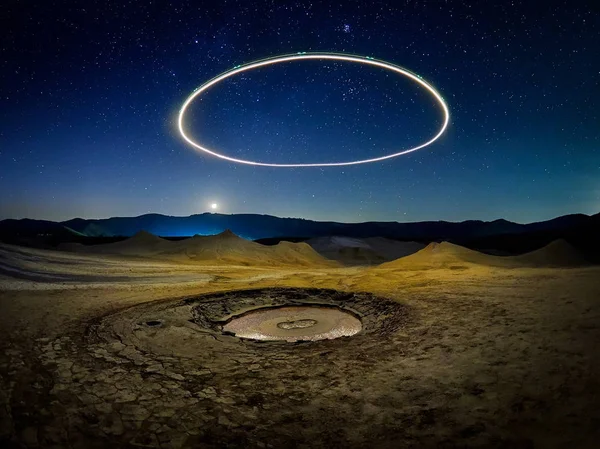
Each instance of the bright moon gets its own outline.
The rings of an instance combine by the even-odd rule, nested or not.
[[[212,203],[210,206],[212,210],[216,210],[218,208],[218,204],[216,203]]]

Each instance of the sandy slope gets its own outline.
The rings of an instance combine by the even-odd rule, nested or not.
[[[306,241],[313,249],[326,258],[340,262],[346,265],[368,265],[377,264],[392,260],[412,254],[422,249],[425,245],[415,242],[402,242],[380,237],[372,237],[363,239],[335,236],[330,237],[321,237],[310,239]]]
[[[187,239],[176,241],[169,241],[143,231],[130,238],[120,242],[85,247],[81,245],[62,246],[65,250],[88,254],[101,254],[140,257],[183,263],[195,263],[207,265],[220,265],[227,264],[247,266],[311,266],[332,267],[337,265],[333,262],[328,261],[321,256],[305,243],[296,243],[282,242],[274,246],[262,245],[242,238],[229,231],[225,231],[219,235],[205,236],[197,235]]]
[[[277,266],[286,265],[309,266],[334,266],[332,262],[327,261],[306,244],[302,243],[296,243],[282,242],[274,246],[266,246],[244,239],[228,231],[214,236],[195,236],[189,239],[174,242],[169,249],[161,252],[160,256],[170,260],[185,262],[193,261],[209,264],[228,264],[250,266]]]
[[[560,239],[552,242],[546,246],[542,248],[520,256],[516,256],[511,258],[515,263],[535,267],[574,267],[588,265],[588,263],[581,253],[564,240]]]
[[[497,256],[485,254],[457,245],[446,242],[430,244],[425,248],[411,255],[381,265],[376,268],[387,269],[405,269],[409,270],[438,269],[463,269],[471,265],[478,265],[491,267],[520,268],[528,267],[532,268],[553,267],[574,267],[587,265],[586,260],[571,246],[563,240],[558,240],[538,250],[518,256]]]

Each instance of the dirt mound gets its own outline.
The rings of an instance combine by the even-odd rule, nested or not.
[[[228,229],[220,234],[208,236],[196,235],[187,239],[176,241],[166,240],[145,231],[140,231],[132,237],[120,242],[91,246],[71,245],[60,248],[68,251],[92,254],[105,254],[147,258],[184,263],[198,263],[212,265],[277,266],[295,265],[328,267],[337,266],[335,262],[326,260],[305,243],[295,243],[283,242],[274,246],[267,246],[241,238]]]
[[[168,251],[163,252],[161,256],[173,260],[184,262],[199,262],[209,264],[220,263],[250,266],[254,265],[273,266],[283,265],[320,266],[333,266],[330,262],[326,260],[304,243],[295,243],[283,242],[274,246],[267,246],[241,238],[230,231],[225,231],[217,235],[209,236],[201,236],[197,235],[191,238],[172,243]]]
[[[361,239],[338,236],[328,236],[326,237],[318,237],[307,240],[306,243],[318,251],[335,251],[341,248],[369,248],[369,245]]]
[[[402,241],[398,241],[380,237],[372,237],[364,239],[364,240],[376,253],[388,260],[393,260],[413,254],[425,248],[427,246],[422,243],[410,241],[406,242]]]
[[[527,267],[531,268],[558,267],[572,267],[586,265],[586,260],[576,249],[563,240],[557,240],[542,248],[532,252],[517,256],[498,256],[485,254],[457,245],[446,242],[429,244],[426,248],[412,255],[383,264],[378,267],[385,268],[419,269],[438,268],[455,269],[466,268],[470,265],[483,265],[495,267],[514,268]]]
[[[226,230],[218,234],[216,234],[212,236],[207,236],[210,237],[214,237],[220,239],[240,239],[245,240],[238,236],[229,229],[226,229]]]
[[[416,242],[404,242],[396,241],[380,237],[372,237],[363,239],[335,236],[330,237],[322,237],[310,239],[306,242],[321,255],[329,259],[338,261],[346,265],[371,265],[393,260],[413,253],[424,247],[424,245]]]
[[[165,256],[176,259],[195,261],[207,261],[211,260],[220,261],[229,261],[233,262],[240,261],[247,259],[249,255],[258,250],[259,244],[244,239],[234,234],[230,231],[226,231],[216,235],[206,236],[196,235],[191,238],[173,242],[168,251],[163,252]]]
[[[586,265],[587,261],[580,252],[563,239],[559,239],[552,242],[546,246],[537,250],[519,256],[511,257],[516,263],[527,266],[552,267],[569,267]]]
[[[294,243],[282,241],[278,244],[267,248],[271,248],[275,254],[277,259],[283,261],[281,262],[303,265],[309,265],[316,264],[330,266],[338,265],[327,260],[306,243],[302,242],[298,243]]]
[[[93,253],[110,254],[114,254],[132,256],[140,256],[142,257],[157,254],[167,249],[171,243],[168,241],[146,231],[140,231],[133,236],[123,241],[99,245],[89,246],[87,251]]]
[[[448,242],[436,243],[434,242],[414,254],[380,265],[378,268],[427,269],[456,269],[467,268],[469,264],[488,265],[503,265],[503,257],[491,256],[457,245]],[[511,261],[507,261],[509,265]]]

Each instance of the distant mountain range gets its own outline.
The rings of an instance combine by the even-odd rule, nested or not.
[[[432,221],[407,223],[387,222],[340,223],[252,214],[237,214],[229,215],[205,213],[186,217],[167,216],[158,214],[148,214],[136,217],[118,217],[103,219],[84,219],[78,218],[62,222],[25,219],[9,219],[0,221],[0,240],[8,243],[33,244],[43,243],[49,246],[68,241],[86,243],[113,241],[123,237],[130,237],[142,230],[164,237],[178,237],[217,234],[228,229],[245,238],[267,243],[275,243],[280,240],[293,240],[298,241],[310,238],[328,236],[342,236],[355,238],[382,237],[398,240],[428,243],[434,241],[448,241],[493,252],[519,253],[539,248],[561,237],[581,249],[600,253],[600,214],[590,216],[582,214],[567,215],[546,221],[527,224],[520,224],[500,219],[490,222],[473,220],[460,222]]]

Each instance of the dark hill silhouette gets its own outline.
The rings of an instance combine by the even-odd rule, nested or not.
[[[544,222],[523,225],[503,220],[497,220],[489,222],[472,220],[461,222],[432,221],[408,223],[388,222],[343,223],[333,222],[323,222],[294,218],[283,218],[266,215],[248,214],[239,214],[229,215],[205,213],[186,217],[179,217],[150,214],[134,217],[119,217],[89,220],[77,219],[65,221],[59,224],[84,234],[98,236],[131,236],[143,229],[160,236],[170,236],[213,235],[228,229],[243,237],[253,239],[283,236],[301,236],[305,238],[336,235],[361,238],[375,236],[398,239],[429,240],[441,240],[458,239],[467,236],[471,238],[480,238],[492,235],[518,233],[566,227],[579,224],[591,218],[585,215],[568,215]]]
[[[527,224],[520,224],[500,219],[489,222],[473,220],[461,222],[432,221],[407,223],[389,222],[342,223],[315,221],[297,218],[283,218],[266,215],[248,214],[229,215],[205,213],[186,217],[178,217],[155,214],[148,214],[136,217],[116,217],[104,219],[84,219],[78,218],[61,222],[25,219],[0,221],[0,241],[35,246],[52,247],[64,242],[74,242],[89,244],[114,242],[133,235],[142,230],[170,239],[195,235],[215,235],[227,229],[246,239],[267,239],[269,243],[274,243],[286,236],[296,241],[325,236],[341,236],[353,238],[381,237],[389,239],[424,243],[448,241],[467,247],[499,254],[519,254],[538,249],[557,239],[564,239],[580,250],[588,252],[592,260],[600,254],[600,214],[589,216],[581,214],[567,215],[546,221]]]

